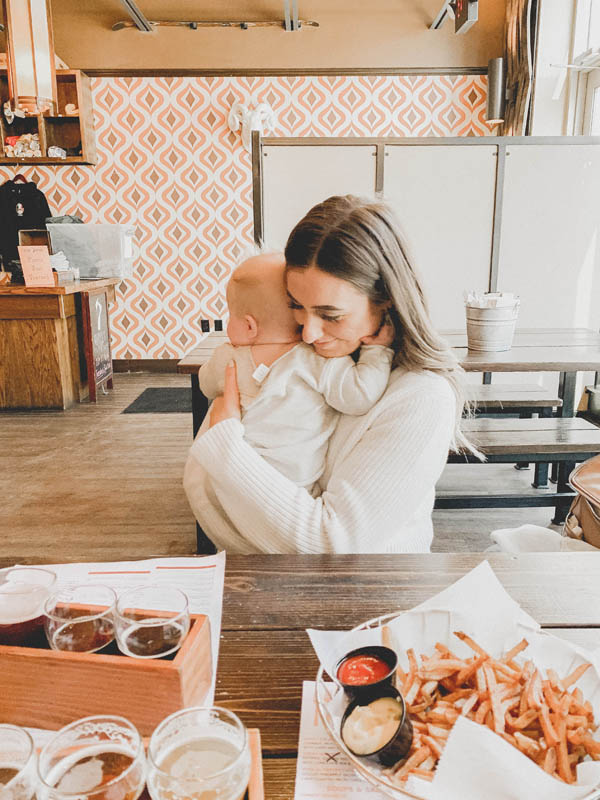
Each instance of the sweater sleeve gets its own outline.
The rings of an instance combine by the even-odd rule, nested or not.
[[[198,376],[200,388],[205,397],[212,400],[218,395],[223,393],[225,369],[228,363],[233,357],[234,351],[232,345],[225,343],[216,348],[208,361],[199,368]]]
[[[345,456],[335,463],[326,489],[316,498],[283,476],[263,459],[245,440],[242,422],[232,419],[221,422],[196,439],[189,456],[210,472],[213,489],[226,514],[252,550],[267,553],[384,552],[391,544],[397,552],[425,549],[416,541],[397,542],[404,524],[431,494],[445,464],[454,425],[454,396],[446,380],[439,379],[437,392],[414,392],[398,401],[384,399],[363,436]],[[190,504],[194,511],[193,487],[186,487]]]
[[[358,363],[349,356],[326,359],[321,376],[319,388],[329,406],[342,413],[352,415],[361,415],[367,413],[382,396],[388,384],[394,354],[392,349],[378,345],[361,346]]]

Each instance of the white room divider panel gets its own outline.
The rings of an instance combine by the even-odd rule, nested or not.
[[[263,146],[263,184],[264,240],[270,247],[283,248],[289,234],[294,226],[312,206],[332,195],[351,193],[369,197],[374,196],[376,159],[374,145],[355,146],[309,145]]]
[[[386,145],[384,176],[384,196],[396,210],[408,240],[417,267],[421,272],[434,323],[441,329],[463,329],[466,325],[462,290],[470,288],[487,291],[489,284],[494,206],[494,191],[496,172],[496,146],[456,145],[427,146]]]
[[[513,145],[508,142],[504,186],[504,195],[499,257],[498,289],[518,292],[521,298],[519,325],[523,327],[600,327],[600,146],[588,144],[569,144],[548,145]]]

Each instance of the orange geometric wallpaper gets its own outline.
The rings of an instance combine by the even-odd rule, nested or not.
[[[179,358],[198,341],[201,319],[225,316],[224,287],[232,267],[252,241],[251,160],[238,135],[229,131],[226,118],[234,101],[250,106],[263,101],[270,103],[279,118],[275,136],[481,136],[490,132],[485,124],[486,80],[484,76],[349,76],[255,77],[94,78],[92,84],[98,155],[97,166],[0,167],[0,183],[20,171],[44,190],[53,214],[77,214],[86,222],[113,222],[133,225],[136,229],[134,275],[117,286],[117,302],[110,319],[114,359]]]

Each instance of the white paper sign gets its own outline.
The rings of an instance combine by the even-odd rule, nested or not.
[[[304,681],[303,685],[300,730],[297,765],[295,793],[295,800],[353,800],[358,797],[362,800],[381,800],[382,796],[380,792],[359,779],[345,755],[339,751],[329,736],[319,717],[315,700],[315,681]]]

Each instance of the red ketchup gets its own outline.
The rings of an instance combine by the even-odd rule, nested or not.
[[[352,656],[342,662],[337,671],[337,678],[343,684],[351,686],[367,685],[378,682],[387,676],[390,671],[390,665],[380,658],[372,655],[365,654]]]

